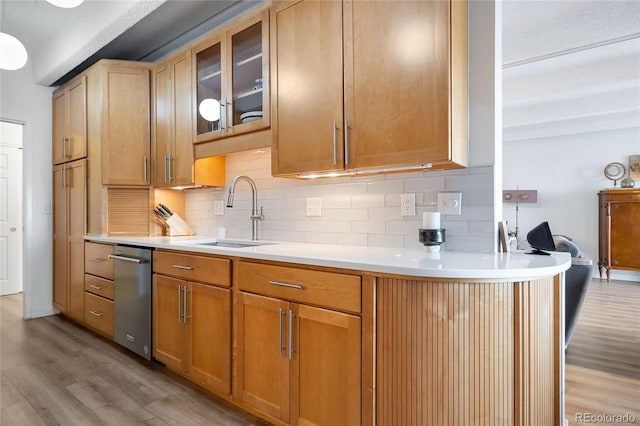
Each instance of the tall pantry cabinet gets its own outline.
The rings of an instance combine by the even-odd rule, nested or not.
[[[125,61],[102,60],[54,92],[52,97],[53,191],[53,258],[54,262],[53,299],[54,307],[78,322],[84,322],[84,234],[148,235],[149,221],[149,186],[151,178],[150,147],[151,99],[150,74],[151,64]]]
[[[86,163],[87,142],[86,123],[87,114],[86,95],[86,76],[79,76],[53,93],[53,133],[52,137],[53,149],[53,201],[52,205],[53,217],[53,303],[54,307],[77,321],[84,322],[84,243],[85,223]]]

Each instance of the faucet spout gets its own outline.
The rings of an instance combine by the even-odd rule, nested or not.
[[[252,212],[250,218],[252,221],[252,240],[257,240],[258,228],[258,221],[262,221],[264,218],[261,206],[259,211],[257,205],[257,189],[254,181],[246,175],[237,175],[232,181],[229,187],[229,191],[227,201],[227,207],[232,208],[234,199],[235,187],[238,182],[242,180],[246,181],[250,185],[252,193]]]

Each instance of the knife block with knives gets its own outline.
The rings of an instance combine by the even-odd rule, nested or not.
[[[172,212],[168,207],[161,203],[155,206],[154,212],[159,220],[169,231],[169,236],[182,236],[195,235],[195,233],[183,219],[177,214]]]

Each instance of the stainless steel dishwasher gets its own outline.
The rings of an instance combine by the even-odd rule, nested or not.
[[[114,253],[108,256],[114,260],[114,341],[147,359],[151,359],[151,333],[152,325],[151,308],[152,300],[151,296],[152,280],[152,249],[123,246],[115,246]]]

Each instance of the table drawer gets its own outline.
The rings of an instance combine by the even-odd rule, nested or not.
[[[154,273],[172,276],[191,281],[196,281],[229,287],[231,284],[231,260],[225,259],[181,253],[160,251],[156,250],[153,256],[153,267]]]
[[[240,290],[276,297],[283,299],[353,312],[361,312],[361,280],[360,276],[282,266],[260,264],[240,261],[238,265],[238,285]]]
[[[113,253],[114,246],[110,245],[90,242],[85,242],[85,273],[113,280],[113,261],[107,257],[108,255]]]
[[[100,333],[112,339],[114,335],[114,302],[92,294],[85,291],[85,321],[86,325]]]
[[[113,281],[87,274],[85,274],[85,291],[89,292],[108,299],[113,300],[114,289],[113,288]]]

